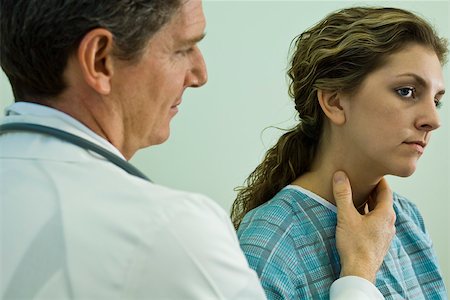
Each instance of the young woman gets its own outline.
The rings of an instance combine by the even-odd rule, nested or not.
[[[345,171],[350,178],[355,206],[363,214],[371,210],[370,195],[387,174],[405,177],[413,174],[418,160],[426,148],[432,131],[440,127],[438,111],[444,91],[442,69],[447,53],[447,42],[437,36],[428,23],[414,14],[400,9],[358,7],[341,10],[331,14],[297,38],[289,72],[291,80],[290,89],[300,121],[297,126],[283,135],[272,149],[268,151],[264,160],[247,179],[247,186],[241,188],[232,209],[232,217],[238,232],[241,246],[251,266],[258,274],[269,299],[329,299],[329,285],[340,276],[341,269],[335,241],[336,209],[331,186],[332,174],[339,169]],[[416,206],[407,199],[394,193],[394,207],[396,214],[396,234],[376,278],[375,284],[386,299],[441,299],[447,297],[430,238]]]

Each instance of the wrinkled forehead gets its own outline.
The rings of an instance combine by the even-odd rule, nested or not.
[[[206,22],[202,6],[202,2],[198,0],[185,0],[168,23],[162,30],[172,39],[176,46],[180,46],[194,44],[198,42],[203,38],[206,25]]]

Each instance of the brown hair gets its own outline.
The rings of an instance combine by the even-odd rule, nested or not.
[[[296,126],[282,135],[274,146],[268,150],[262,162],[247,178],[244,186],[237,188],[238,194],[232,206],[231,217],[236,230],[246,213],[271,199],[281,189],[310,169],[322,132],[324,115],[318,102],[317,89],[336,91],[351,92],[357,88],[369,73],[382,66],[386,57],[404,48],[406,44],[417,43],[428,47],[434,50],[442,64],[445,63],[447,52],[447,41],[437,36],[436,32],[425,20],[410,12],[395,8],[355,7],[340,10],[330,14],[317,24],[301,34],[294,41],[294,50],[288,75],[291,81],[288,94],[294,99],[300,122]]]

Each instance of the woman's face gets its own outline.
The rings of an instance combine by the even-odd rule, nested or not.
[[[368,75],[356,92],[341,101],[346,120],[342,127],[343,137],[348,144],[347,153],[358,166],[381,176],[388,174],[405,177],[410,175],[415,171],[417,161],[426,149],[430,139],[431,132],[440,126],[438,107],[444,91],[444,83],[441,64],[434,51],[417,44],[412,44],[387,57],[386,64]]]

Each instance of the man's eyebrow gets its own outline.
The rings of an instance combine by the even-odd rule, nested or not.
[[[207,33],[204,33],[196,37],[185,40],[181,43],[183,46],[186,45],[192,45],[198,43],[205,38],[206,34]]]
[[[405,73],[397,76],[398,77],[411,77],[415,79],[418,83],[424,87],[428,86],[428,85],[425,79],[418,75],[413,73]],[[445,89],[438,91],[437,95],[441,95],[445,94]]]

